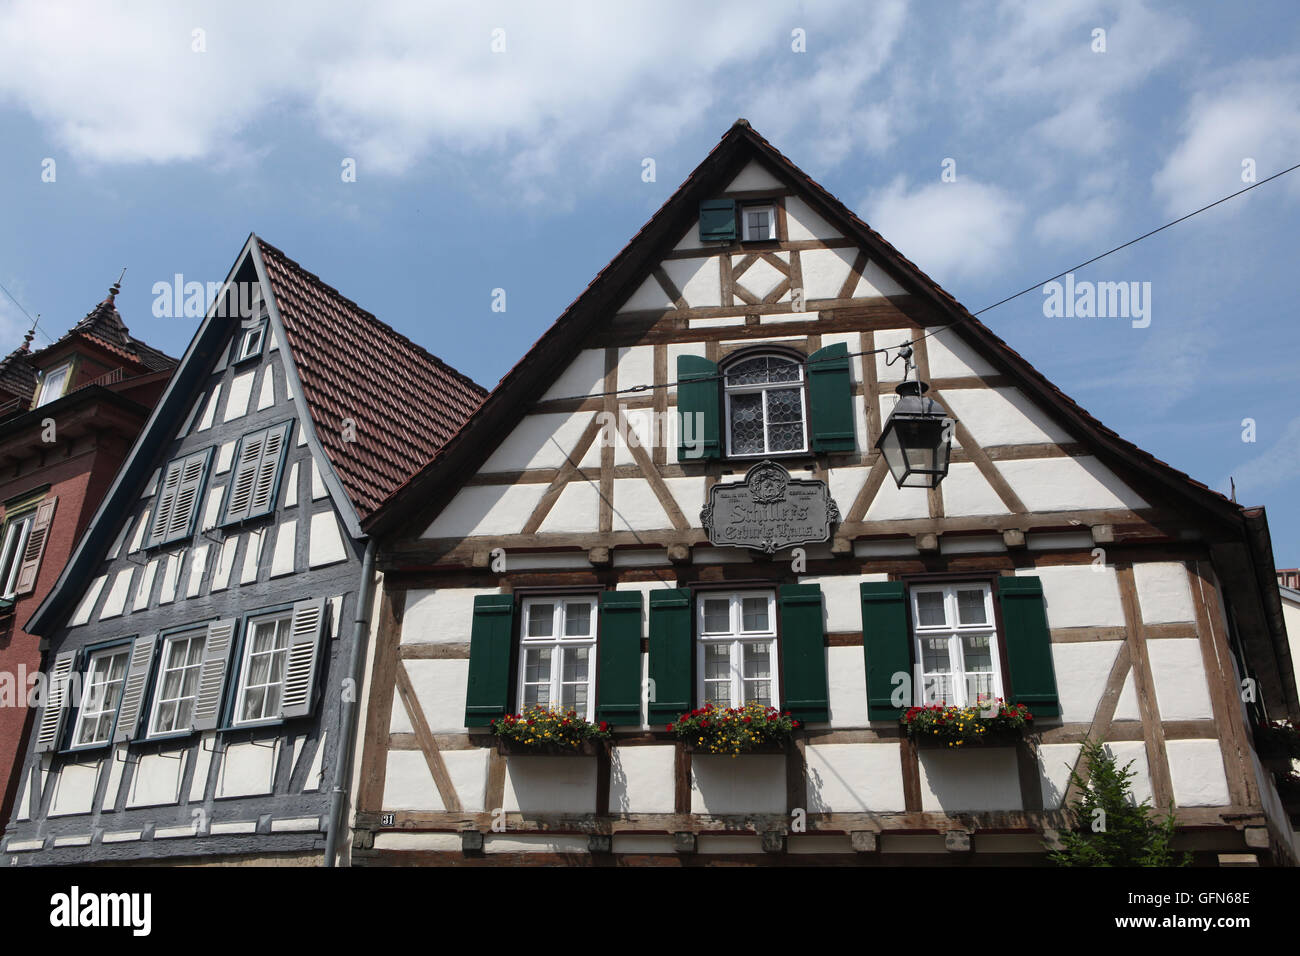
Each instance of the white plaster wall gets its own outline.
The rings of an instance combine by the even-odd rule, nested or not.
[[[142,754],[136,765],[128,792],[127,807],[175,804],[179,800],[181,784],[185,766],[182,752],[164,753]]]
[[[506,812],[545,813],[594,813],[596,808],[596,757],[509,756],[506,760],[505,787],[503,805]]]
[[[943,498],[945,515],[950,517],[1009,514],[1008,509],[974,463],[960,462],[950,464],[949,473],[940,486]]]
[[[638,385],[652,383],[654,379],[654,346],[649,346],[620,347],[617,368],[617,388],[624,389]]]
[[[893,296],[905,294],[906,291],[875,262],[869,262],[863,273],[862,277],[853,293],[854,297],[864,297]]]
[[[760,299],[764,298],[786,279],[785,275],[769,263],[761,259],[754,261],[741,275],[736,275],[736,271],[745,256],[732,256],[732,262],[734,282]]]
[[[1070,435],[1054,423],[1033,404],[1022,392],[1015,388],[973,388],[969,389],[944,389],[943,399],[952,414],[964,423],[977,443],[985,447],[998,445],[1071,441]]]
[[[388,811],[407,810],[441,811],[445,808],[422,752],[389,750],[387,754],[383,803],[383,809]]]
[[[598,485],[590,481],[578,480],[567,484],[539,527],[539,533],[586,533],[598,531],[600,498]],[[522,527],[523,520],[516,520],[515,531]],[[528,517],[526,512],[519,515],[520,519]],[[539,483],[538,488],[545,489]]]
[[[803,199],[795,196],[788,196],[785,202],[787,225],[787,235],[790,240],[824,239],[839,238],[843,235],[818,214],[813,211]]]
[[[1135,804],[1152,797],[1149,769],[1144,741],[1113,741],[1105,743],[1105,747],[1115,760],[1118,768],[1123,769],[1131,760],[1132,764],[1131,770],[1135,775],[1130,781],[1130,790],[1131,802]],[[1158,807],[1154,809],[1163,811],[1165,808]]]
[[[69,622],[69,626],[77,626],[86,624],[95,603],[97,601],[107,579],[106,574],[94,578]]]
[[[929,513],[927,491],[919,488],[899,488],[892,479],[887,478],[881,484],[865,515],[866,521],[927,518]]]
[[[750,191],[778,188],[784,184],[769,172],[756,161],[751,160],[731,182],[723,192]]]
[[[426,538],[457,537],[517,533],[546,490],[544,483],[503,486],[474,486],[462,488],[447,508],[442,511],[422,536]]]
[[[1042,581],[1049,627],[1054,628],[1089,626],[1123,626],[1125,622],[1116,573],[1111,566],[1089,564],[1085,565],[1051,566],[1017,570],[1017,574],[1024,576],[1038,576]]]
[[[719,261],[717,257],[665,260],[661,264],[665,272],[680,292],[689,308],[721,306]]]
[[[76,763],[70,762],[64,765],[54,779],[54,791],[48,815],[56,816],[91,812],[95,790],[97,786],[101,761],[93,760],[85,763]]]
[[[803,575],[798,578],[799,583],[819,586],[822,592],[823,626],[826,633],[857,632],[862,630],[860,583],[886,581],[889,575],[882,573],[860,575]]]
[[[894,743],[809,745],[806,750],[809,805],[806,809],[810,812],[902,812],[905,808],[899,745]]]
[[[1094,457],[1080,457],[999,461],[996,466],[1013,489],[1029,509],[1039,511],[1072,511],[1090,509],[1139,509],[1148,507],[1147,502],[1126,486]]]
[[[1114,717],[1114,721],[1134,721],[1141,720],[1141,714],[1136,694],[1134,677],[1131,669],[1126,678],[1118,700]]]
[[[691,781],[691,811],[697,813],[719,814],[736,813],[784,813],[786,806],[784,755],[750,755],[735,757],[720,755],[696,754],[692,756]]]
[[[868,477],[870,469],[863,467],[836,467],[829,470],[827,480],[830,493],[840,510],[842,516],[847,515]]]
[[[587,394],[603,390],[604,366],[605,354],[604,349],[587,349],[580,352],[554,382],[552,386],[543,396],[543,400]],[[653,282],[653,276],[648,280]]]
[[[237,375],[232,379],[230,391],[224,414],[223,421],[230,421],[243,416],[247,411],[256,372],[255,370]]]
[[[672,524],[646,479],[640,478],[619,478],[613,482],[613,531],[644,530],[654,530],[671,528]]]
[[[1091,722],[1115,660],[1123,641],[1102,641],[1100,642],[1053,643],[1052,653],[1063,722]]]
[[[698,526],[700,513],[704,505],[706,496],[705,479],[700,477],[664,478],[665,483],[686,520],[693,526]]]
[[[309,567],[315,568],[345,560],[346,552],[338,521],[333,510],[326,510],[312,514],[309,529],[308,554]]]
[[[866,691],[865,662],[864,652],[861,646],[826,648],[828,676],[828,694],[830,725],[834,728],[869,726]]]
[[[927,339],[927,352],[931,377],[937,378],[953,378],[995,374],[997,370],[963,341],[950,329],[941,329]]]
[[[486,795],[487,777],[490,752],[482,747],[468,750],[443,750],[441,755],[453,788],[463,810],[469,812],[481,812],[493,809],[486,807]]]
[[[216,793],[217,798],[268,794],[272,791],[276,761],[280,749],[278,737],[275,746],[251,743],[230,744],[226,747],[219,772]]]
[[[273,549],[270,576],[275,577],[293,573],[296,544],[297,521],[293,518],[280,523],[276,529],[276,535]]]
[[[432,733],[451,733],[465,730],[465,701],[469,664],[468,659],[443,659],[421,660],[409,659],[404,663],[424,715]],[[407,720],[404,707],[400,705],[400,700],[394,700],[391,732],[412,732],[412,728]]]
[[[497,447],[481,469],[484,473],[517,471],[532,468],[558,468],[564,465],[574,450],[583,432],[592,421],[595,413],[588,412],[538,414],[525,416]],[[599,464],[599,448],[601,440],[599,435],[579,465]],[[568,394],[581,394],[580,390]]]
[[[401,629],[401,644],[469,643],[471,636],[474,599],[481,595],[495,595],[501,593],[500,588],[450,588],[411,590],[406,593]]]
[[[878,349],[889,349],[889,352],[878,352],[873,356],[876,363],[877,381],[882,382],[898,382],[902,380],[904,363],[896,358],[898,347],[911,341],[916,330],[904,329],[878,330],[874,337],[874,347]],[[888,398],[888,403],[884,408],[886,415],[894,403],[894,396],[881,396],[882,400]],[[890,360],[894,360],[892,365],[886,363]]]
[[[1231,802],[1219,741],[1212,739],[1166,740],[1166,748],[1175,803],[1178,807],[1227,806]]]
[[[670,343],[667,347],[667,370],[669,383],[675,383],[677,379],[677,358],[682,355],[690,355],[698,357],[706,357],[707,349],[706,342],[692,342],[690,343]],[[670,395],[676,394],[676,385],[672,384],[667,390]],[[675,418],[675,414],[669,417]]]
[[[585,854],[589,852],[588,839],[585,835],[572,836],[550,835],[500,835],[489,833],[485,835],[484,852],[488,854],[503,853],[548,853]]]
[[[1075,765],[1082,746],[1076,743],[1041,744],[1037,755],[1040,786],[1044,808],[1049,810],[1062,808],[1069,781],[1071,768]]]
[[[613,748],[611,759],[610,812],[615,813],[672,813],[675,807],[674,772],[674,746],[631,746]]]
[[[1211,718],[1213,713],[1199,641],[1194,639],[1154,639],[1146,642],[1161,720],[1186,720]]]
[[[1015,747],[975,748],[969,751],[921,750],[919,756],[923,812],[939,812],[1010,810],[1022,809]]]
[[[1134,578],[1143,622],[1149,624],[1195,621],[1195,614],[1187,568],[1180,562],[1141,562],[1133,565]]]
[[[127,600],[134,569],[129,568],[116,573],[100,614],[100,620],[116,617],[122,614]]]
[[[857,248],[837,248],[833,249],[813,249],[800,251],[800,259],[805,301],[838,298],[840,289],[848,277],[857,254]]]

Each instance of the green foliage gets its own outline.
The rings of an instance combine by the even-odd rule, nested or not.
[[[1075,817],[1076,829],[1061,835],[1062,849],[1049,853],[1049,860],[1060,866],[1093,867],[1182,867],[1190,864],[1190,853],[1175,854],[1171,847],[1176,827],[1172,804],[1164,818],[1153,817],[1148,799],[1136,804],[1131,798],[1132,760],[1121,769],[1102,743],[1084,739],[1082,754],[1089,775],[1086,781],[1071,769],[1071,783],[1079,789],[1081,795],[1070,808]]]

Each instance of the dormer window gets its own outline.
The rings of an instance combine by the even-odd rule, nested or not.
[[[240,340],[234,360],[236,364],[259,356],[262,352],[266,335],[267,322],[264,320],[255,326],[245,330]]]
[[[70,361],[61,365],[45,370],[42,380],[35,408],[59,399],[63,395],[69,382],[72,365]]]
[[[792,357],[779,354],[750,354],[727,366],[724,372],[724,389],[728,456],[737,457],[804,452],[808,449],[803,364]]]
[[[775,206],[769,202],[759,204],[746,204],[741,207],[742,242],[773,240],[777,239]]]

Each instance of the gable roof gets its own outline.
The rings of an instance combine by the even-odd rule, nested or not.
[[[411,341],[261,239],[256,239],[317,436],[359,516],[365,517],[437,452],[487,396],[487,390]]]
[[[494,440],[508,433],[547,387],[555,369],[572,358],[583,340],[646,276],[698,217],[698,203],[720,191],[752,160],[795,188],[817,213],[866,248],[874,262],[906,289],[916,293],[952,324],[950,329],[1015,380],[1032,398],[1056,412],[1064,423],[1084,440],[1090,440],[1103,462],[1133,468],[1186,504],[1239,527],[1242,507],[1119,436],[1072,400],[862,220],[740,119],[667,201],[512,368],[455,437],[381,505],[364,524],[369,533],[388,533],[414,509],[430,510],[447,490],[481,463]]]
[[[115,304],[115,296],[121,290],[115,283],[110,289],[108,296],[96,306],[71,329],[51,345],[33,354],[32,358],[37,358],[46,351],[56,348],[77,337],[81,337],[129,362],[134,363],[149,372],[170,370],[177,365],[178,360],[130,335]]]

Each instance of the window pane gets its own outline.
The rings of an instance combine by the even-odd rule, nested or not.
[[[562,680],[566,683],[571,683],[579,681],[586,682],[588,678],[588,648],[572,648],[567,650],[564,655],[563,674]]]
[[[750,597],[742,599],[742,630],[749,632],[761,631],[766,632],[770,629],[768,611],[769,603],[766,597]]]
[[[771,389],[766,391],[768,420],[773,423],[783,423],[800,422],[802,418],[802,410],[799,389]]]
[[[728,679],[720,681],[706,681],[706,703],[711,703],[720,708],[726,708],[731,706],[730,691],[732,682]]]
[[[964,625],[983,624],[987,623],[985,599],[984,590],[967,590],[957,591],[959,622]]]
[[[530,648],[526,650],[525,661],[525,683],[550,682],[552,648],[546,648]]]
[[[760,453],[764,451],[762,409],[763,393],[729,395],[731,422],[731,450],[739,454]]]
[[[804,433],[802,423],[769,426],[769,450],[776,452],[801,450],[804,446]]]
[[[934,626],[943,626],[946,622],[944,602],[944,596],[942,592],[920,592],[915,595],[918,614],[918,624],[923,627]]]
[[[920,642],[922,651],[922,667],[926,674],[940,672],[945,673],[951,671],[949,645],[949,640],[945,638],[922,638]]]
[[[591,604],[586,602],[566,603],[565,608],[565,637],[581,637],[590,635],[591,611]]]
[[[768,358],[761,356],[731,366],[728,370],[726,380],[727,386],[761,384],[768,382]]]
[[[554,612],[554,604],[548,603],[544,604],[532,604],[529,608],[529,613],[527,633],[529,637],[548,637],[552,635]]]
[[[770,645],[766,642],[744,644],[744,675],[746,679],[753,679],[760,678],[767,679],[771,677],[771,664]]]
[[[726,599],[705,599],[704,604],[704,630],[708,633],[728,633],[730,629],[730,602]]]
[[[791,382],[801,381],[801,366],[795,361],[772,356],[769,360],[769,381],[774,383]]]
[[[705,646],[705,679],[709,680],[730,679],[730,647],[726,644],[710,644]]]

